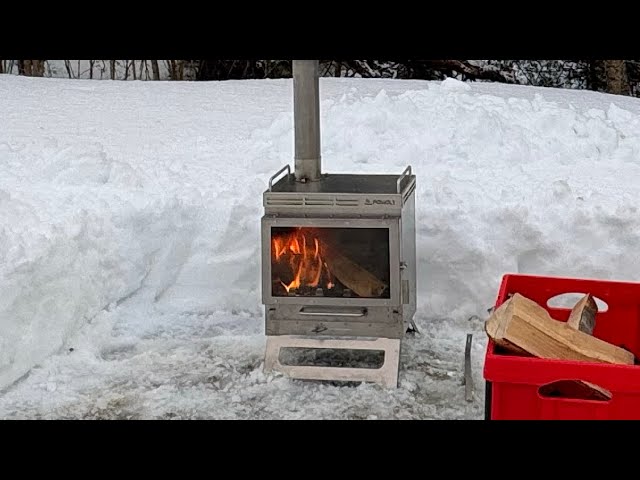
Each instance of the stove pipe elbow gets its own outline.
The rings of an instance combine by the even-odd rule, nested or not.
[[[321,179],[320,128],[320,116],[318,60],[293,60],[292,64],[294,99],[295,170],[295,180],[301,182],[316,181]]]

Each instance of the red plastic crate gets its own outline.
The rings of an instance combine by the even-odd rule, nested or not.
[[[484,378],[487,382],[485,417],[492,420],[507,419],[535,420],[542,419],[640,419],[640,365],[616,365],[592,362],[572,361],[515,356],[496,352],[494,343],[489,339],[484,362]],[[631,351],[636,357],[640,357],[640,283],[512,274],[503,276],[495,306],[500,306],[512,294],[519,293],[545,307],[552,317],[563,322],[568,319],[570,308],[550,308],[546,302],[558,295],[568,293],[591,294],[606,303],[608,308],[598,312],[593,335],[601,339]],[[540,387],[561,380],[581,380],[593,383],[609,391],[612,395],[611,400],[603,401],[550,397],[543,397],[539,392]]]

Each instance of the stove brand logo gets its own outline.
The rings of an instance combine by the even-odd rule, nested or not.
[[[380,199],[376,199],[370,200],[372,199],[365,198],[365,205],[395,205],[395,200],[391,199],[386,199],[384,200]]]

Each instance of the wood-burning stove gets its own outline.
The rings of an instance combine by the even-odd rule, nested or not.
[[[397,386],[401,341],[411,326],[416,309],[415,178],[409,165],[400,175],[322,173],[320,167],[319,87],[318,61],[293,61],[294,91],[295,169],[293,175],[288,164],[273,175],[263,196],[265,213],[262,220],[262,299],[265,306],[265,329],[267,337],[265,370],[278,370],[294,378],[373,381],[388,386]],[[386,353],[384,363],[379,369],[284,365],[279,359],[281,347],[382,350]]]

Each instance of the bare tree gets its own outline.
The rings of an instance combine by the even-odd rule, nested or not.
[[[167,60],[167,65],[169,70],[170,80],[184,80],[184,72],[185,60]]]
[[[183,80],[184,78],[184,60],[171,60],[172,64],[173,64],[174,80]]]
[[[18,74],[26,76],[33,76],[42,77],[44,74],[45,60],[18,60]]]
[[[151,60],[152,72],[153,76],[153,80],[160,80],[160,77],[158,60]]]
[[[624,60],[604,60],[604,67],[606,82],[606,91],[609,93],[621,95],[630,95],[630,90]]]
[[[3,74],[4,72],[4,60],[0,60],[0,74]]]
[[[106,64],[104,60],[100,60],[100,65],[99,69],[100,73],[100,79],[101,81],[104,77],[106,73]]]
[[[30,60],[18,60],[18,74],[21,75],[30,75],[31,73],[31,65]]]
[[[621,60],[594,60],[589,63],[587,89],[616,94],[630,95],[630,91],[625,61]]]
[[[628,80],[630,85],[631,95],[636,97],[640,97],[640,61],[636,60],[628,60],[625,62],[625,66]]]
[[[354,60],[334,59],[330,60],[320,60],[320,76],[438,80],[451,77],[464,81],[482,81],[511,83],[559,88],[586,89],[624,95],[640,96],[640,60],[419,60],[415,59],[403,60]],[[124,81],[132,75],[135,80],[161,80],[160,61],[171,80],[213,80],[273,78],[291,78],[291,60],[209,60],[88,60],[88,70],[82,71],[84,64],[78,61],[77,71],[71,60],[64,60],[64,65],[69,78],[106,78],[106,70],[110,67],[110,77],[113,81],[119,78],[117,68],[124,67]],[[0,60],[0,73],[15,73],[14,64],[19,75],[38,76],[50,76],[57,74],[50,61],[42,60]],[[95,71],[101,64],[100,76]]]
[[[33,60],[33,72],[34,76],[42,77],[44,76],[45,68],[45,60]]]
[[[73,70],[69,59],[64,61],[66,72],[67,70],[68,76],[70,79],[73,78]]]

